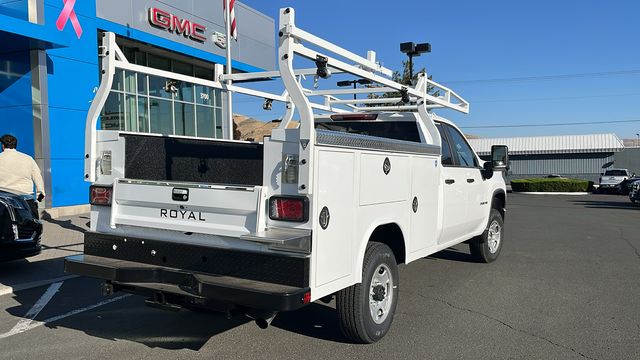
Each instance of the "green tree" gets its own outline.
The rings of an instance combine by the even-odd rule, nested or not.
[[[418,80],[418,75],[421,73],[425,73],[426,69],[424,67],[416,71],[415,69],[410,82],[409,80],[410,76],[409,61],[403,61],[402,64],[403,67],[402,72],[398,71],[394,71],[392,75],[392,80],[399,83],[407,85],[407,87],[414,87]],[[370,99],[387,98],[401,98],[401,93],[397,91],[393,92],[388,92],[381,95],[377,94],[369,94],[368,97]],[[439,91],[434,88],[433,86],[429,85],[427,89],[427,93],[434,96],[439,96]],[[396,103],[383,104],[390,106],[398,104]],[[432,80],[432,75],[428,75],[428,79]]]

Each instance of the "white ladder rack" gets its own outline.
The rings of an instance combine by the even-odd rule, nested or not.
[[[329,113],[388,111],[415,111],[427,129],[429,143],[440,146],[440,139],[429,110],[440,108],[452,109],[464,113],[469,113],[469,103],[452,90],[434,81],[428,79],[425,73],[418,74],[418,83],[413,87],[391,80],[392,71],[380,65],[376,60],[376,52],[369,51],[366,58],[342,48],[301,29],[296,26],[294,8],[280,9],[278,59],[278,70],[225,75],[222,64],[215,64],[213,81],[161,70],[130,63],[116,43],[116,34],[104,32],[101,46],[102,68],[102,79],[87,116],[86,129],[85,181],[95,182],[97,157],[96,150],[96,135],[98,118],[110,92],[115,74],[124,70],[161,77],[171,80],[190,83],[261,98],[268,102],[276,101],[286,103],[287,109],[278,130],[287,129],[297,109],[299,116],[300,159],[308,159],[307,164],[311,163],[313,147],[315,143],[314,116],[313,109]],[[365,88],[349,89],[307,89],[302,86],[301,77],[308,76],[327,78],[327,72],[349,74],[357,78],[369,80],[373,85]],[[280,78],[286,88],[282,94],[276,94],[248,88],[245,82]],[[299,191],[304,194],[310,192],[312,176],[310,166],[300,166]],[[403,96],[399,98],[342,99],[338,96],[358,94],[382,94],[399,91]],[[316,67],[295,69],[293,63],[295,55],[315,62]],[[232,133],[229,124],[223,129],[229,138]],[[426,89],[432,89],[443,95],[435,96],[428,93]],[[310,98],[322,97],[323,102],[313,102]],[[241,81],[243,86],[232,84]]]

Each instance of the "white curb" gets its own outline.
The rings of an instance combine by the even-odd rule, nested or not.
[[[531,195],[564,195],[577,196],[588,195],[591,193],[585,192],[515,192],[515,191],[512,193]]]

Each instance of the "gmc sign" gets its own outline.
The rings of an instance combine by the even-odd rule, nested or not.
[[[177,34],[198,42],[204,43],[207,39],[205,34],[206,30],[205,26],[189,20],[180,18],[172,14],[156,8],[149,8],[149,21],[152,26]]]

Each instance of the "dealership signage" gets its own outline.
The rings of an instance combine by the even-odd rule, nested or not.
[[[170,13],[157,8],[149,8],[148,12],[149,16],[149,22],[152,26],[180,35],[197,42],[203,43],[207,40],[206,35],[206,26],[197,23],[188,19],[184,19]]]

